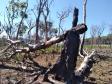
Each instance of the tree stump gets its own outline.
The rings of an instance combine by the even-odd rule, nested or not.
[[[72,29],[66,33],[65,37],[64,46],[63,50],[62,50],[60,58],[56,64],[45,74],[45,78],[46,78],[48,73],[50,73],[55,74],[55,78],[56,80],[60,80],[62,79],[66,82],[68,83],[66,84],[74,84],[74,78],[73,78],[75,74],[74,72],[76,65],[78,53],[79,50],[80,38],[79,34],[85,32],[87,30],[87,26],[83,24],[81,24],[77,26],[78,16],[78,10],[76,7],[74,10],[73,18]],[[82,28],[81,31],[76,31],[77,29],[81,30],[79,28],[81,27]],[[83,26],[83,27],[80,26],[84,25]]]

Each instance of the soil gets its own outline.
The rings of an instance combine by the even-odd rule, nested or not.
[[[99,49],[95,50],[97,51],[95,56],[96,62],[93,67],[90,76],[85,79],[85,84],[112,84],[112,49]],[[27,84],[27,80],[28,81],[34,80],[32,79],[34,78],[26,75],[30,75],[30,73],[26,73],[23,71],[22,73],[18,71],[19,72],[12,70],[4,69],[0,68],[0,84],[17,84],[18,80],[19,83],[18,84],[22,84]],[[60,55],[58,54],[42,54],[36,58],[35,57],[35,61],[36,61],[41,65],[47,67],[49,67],[50,64],[55,64],[58,59]],[[77,66],[78,67],[83,60],[82,58],[78,57]],[[40,84],[39,81],[35,81],[37,82],[33,84]],[[49,84],[45,82],[43,83],[41,84]],[[20,81],[21,79],[22,81],[22,83]]]

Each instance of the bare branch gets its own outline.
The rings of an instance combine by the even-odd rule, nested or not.
[[[95,55],[92,55],[96,52],[95,51],[94,49],[91,54],[86,56],[84,59],[85,60],[81,63],[80,67],[75,71],[80,72],[84,72],[87,67],[88,67],[88,61],[89,63],[90,59],[93,59],[91,58]]]
[[[58,24],[59,28],[59,35],[60,33],[60,28],[64,34],[64,30],[62,28],[62,23],[64,19],[68,17],[71,12],[71,9],[68,9],[66,10],[59,12],[61,13],[57,12],[59,20],[59,26]]]
[[[0,64],[0,68],[5,69],[10,69],[18,71],[24,71],[29,73],[33,73],[35,71],[30,69],[24,69],[23,67],[17,66],[19,67],[15,66],[14,66],[6,64],[4,65],[5,64]]]

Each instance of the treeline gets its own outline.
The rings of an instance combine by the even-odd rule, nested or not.
[[[111,47],[112,43],[112,34],[108,34],[107,36],[98,37],[92,38],[86,38],[85,41],[85,45],[110,45]],[[5,46],[6,44],[6,38],[0,38],[0,46]],[[24,41],[28,41],[28,39],[23,39]],[[32,41],[33,41],[33,40],[32,39]]]
[[[108,34],[107,36],[96,37],[92,38],[86,38],[85,41],[85,45],[110,45],[111,47],[112,43],[112,34]]]

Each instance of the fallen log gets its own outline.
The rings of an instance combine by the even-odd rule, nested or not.
[[[27,70],[26,66],[20,66],[22,67],[18,66],[19,67],[7,64],[0,64],[0,69],[10,69],[18,71],[23,71],[28,73],[32,73],[36,70],[28,69]]]

